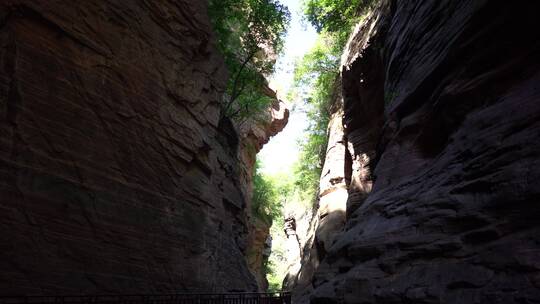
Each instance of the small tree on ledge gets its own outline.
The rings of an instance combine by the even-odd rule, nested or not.
[[[272,99],[263,92],[266,82],[265,76],[269,75],[273,72],[277,54],[282,50],[284,38],[290,18],[290,14],[287,8],[275,0],[210,0],[209,13],[218,37],[218,45],[225,58],[226,65],[231,75],[227,84],[226,95],[222,103],[222,116],[241,122],[256,115],[268,107]]]

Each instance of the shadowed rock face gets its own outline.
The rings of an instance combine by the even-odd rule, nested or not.
[[[536,206],[540,192],[538,181],[540,176],[540,33],[539,4],[533,1],[516,4],[499,1],[386,1],[354,32],[343,59],[342,84],[345,133],[351,157],[349,194],[345,227],[318,267],[312,279],[313,293],[300,301],[315,303],[533,303],[540,301],[540,210]]]
[[[8,0],[0,2],[0,211],[0,229],[0,294],[141,293],[195,291],[253,291],[258,288],[244,258],[249,228],[246,209],[250,188],[246,169],[239,161],[243,143],[230,123],[219,121],[219,101],[226,79],[223,63],[214,46],[206,11],[206,0],[145,1],[30,1]],[[254,137],[259,143],[268,140]]]

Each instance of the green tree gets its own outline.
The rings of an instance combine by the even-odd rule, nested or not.
[[[362,19],[362,14],[377,0],[303,0],[303,7],[305,19],[313,25],[319,33],[318,40],[312,49],[300,60],[296,64],[294,82],[290,95],[290,99],[301,100],[305,109],[310,122],[305,137],[300,143],[301,150],[300,157],[294,168],[294,180],[303,200],[312,200],[316,199],[321,171],[325,156],[327,143],[327,128],[331,112],[331,107],[334,96],[339,75],[340,59],[344,47],[354,25]]]
[[[303,8],[305,19],[313,25],[319,33],[332,37],[334,43],[330,45],[331,52],[338,55],[342,53],[343,48],[355,24],[361,21],[363,13],[369,10],[378,0],[303,0]]]
[[[288,184],[281,182],[278,177],[269,176],[262,173],[260,169],[260,163],[258,160],[254,169],[253,180],[252,211],[253,216],[261,220],[269,225],[271,225],[275,219],[281,218],[282,205],[284,197],[286,197]]]
[[[271,99],[265,95],[263,91],[266,84],[265,76],[273,72],[276,56],[282,51],[284,38],[290,19],[290,14],[287,8],[275,0],[210,0],[208,11],[212,21],[214,29],[217,34],[219,47],[225,58],[225,62],[230,74],[230,78],[227,87],[227,96],[222,105],[222,114],[238,121],[254,115],[267,107]]]
[[[281,174],[271,175],[263,174],[260,169],[260,164],[258,161],[256,167],[254,174],[254,185],[252,201],[252,208],[253,216],[271,226],[270,231],[273,236],[283,233],[284,222],[283,209],[284,204],[290,203],[291,198],[294,196],[294,186],[292,180],[288,174]],[[263,260],[263,269],[269,283],[268,291],[273,292],[281,290],[281,285],[286,267],[287,266],[283,264],[285,260],[285,249],[282,242],[275,242],[275,238],[272,244],[272,256]]]
[[[331,112],[330,108],[337,78],[339,74],[340,52],[341,47],[335,47],[339,43],[335,37],[324,30],[319,36],[313,48],[300,60],[296,63],[293,88],[290,94],[294,95],[296,100],[302,100],[308,118],[309,124],[306,130],[304,139],[299,143],[301,150],[300,157],[294,168],[294,175],[295,183],[303,200],[312,201],[316,198],[322,166],[325,157],[327,142],[327,128]]]
[[[355,23],[360,11],[368,7],[374,0],[303,0],[303,7],[306,18],[316,29],[319,32],[326,30],[330,32],[340,32],[345,28],[349,28]]]

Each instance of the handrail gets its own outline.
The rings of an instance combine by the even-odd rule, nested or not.
[[[182,293],[178,294],[122,295],[80,295],[24,296],[0,296],[0,304],[118,304],[218,304],[291,304],[291,296],[289,292],[262,293],[247,292],[243,293]]]

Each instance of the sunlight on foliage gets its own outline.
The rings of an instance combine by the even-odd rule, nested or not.
[[[281,216],[282,201],[280,195],[280,190],[278,182],[272,177],[262,174],[260,168],[260,162],[257,161],[253,178],[252,212],[255,217],[261,220],[268,225],[272,225],[273,221]]]
[[[327,131],[333,99],[337,89],[341,54],[354,25],[361,19],[361,12],[367,10],[374,0],[303,0],[303,7],[306,20],[314,25],[319,33],[318,40],[312,49],[302,58],[296,62],[294,73],[294,82],[288,94],[290,100],[296,100],[296,107],[306,112],[309,123],[304,138],[299,141],[300,155],[290,173],[279,176],[267,176],[257,173],[254,185],[254,207],[259,217],[264,218],[267,223],[272,223],[271,234],[275,236],[271,256],[264,264],[271,291],[280,290],[283,279],[287,271],[287,262],[283,228],[284,223],[283,207],[294,210],[310,210],[317,202],[320,177],[327,147]]]
[[[265,273],[267,274],[268,286],[268,292],[277,292],[282,290],[282,283],[283,277],[280,272],[276,271],[280,266],[272,259],[270,259],[266,261],[265,266]],[[277,254],[277,250],[273,250],[272,254],[275,255]],[[280,263],[285,263],[285,258],[283,257],[283,261]],[[282,251],[280,256],[284,256],[283,255]]]
[[[305,110],[309,122],[308,127],[305,131],[305,138],[299,142],[301,151],[299,159],[293,168],[295,184],[304,200],[314,202],[318,191],[319,181],[327,145],[327,130],[330,114],[330,107],[337,78],[339,74],[339,53],[336,46],[337,42],[334,37],[326,33],[321,33],[315,45],[296,65],[294,77],[294,84],[290,94],[300,101]]]
[[[319,32],[326,30],[330,32],[339,32],[346,28],[350,28],[354,23],[358,22],[359,12],[370,6],[375,1],[371,0],[303,0],[303,7],[306,18],[316,29]]]
[[[305,17],[319,32],[318,40],[312,49],[300,60],[296,63],[294,75],[294,84],[288,96],[300,101],[305,109],[309,122],[305,138],[299,143],[301,151],[300,158],[294,169],[295,184],[300,190],[303,199],[315,202],[317,197],[321,171],[325,156],[327,143],[327,131],[330,115],[330,110],[335,92],[339,75],[340,58],[348,38],[355,24],[362,19],[361,12],[367,10],[374,1],[370,0],[304,0],[303,5]]]
[[[219,48],[225,58],[225,62],[230,75],[226,92],[226,96],[222,104],[222,115],[238,121],[242,121],[259,113],[268,107],[272,99],[267,97],[263,90],[266,83],[265,77],[274,71],[276,56],[282,51],[284,38],[290,19],[290,14],[287,8],[274,0],[210,0],[208,12],[213,24],[213,28],[217,35]]]
[[[291,196],[294,188],[292,181],[288,175],[280,174],[271,176],[262,173],[260,169],[260,163],[257,161],[254,177],[254,185],[252,201],[252,215],[256,218],[271,226],[270,230],[270,234],[274,236],[285,233],[283,231],[284,224],[283,206]],[[270,257],[264,260],[263,269],[268,281],[269,285],[268,291],[273,292],[280,291],[285,272],[286,272],[287,262],[285,256],[285,247],[278,237],[273,239],[272,248],[272,253]]]

